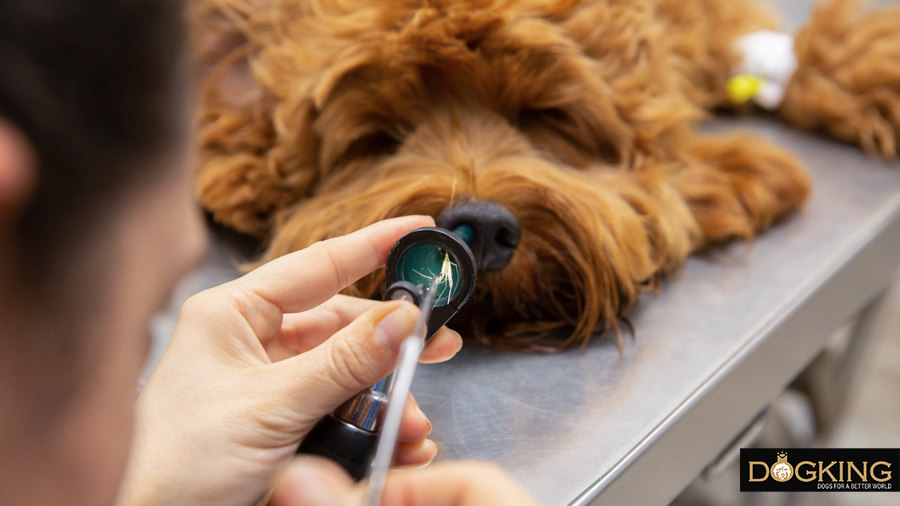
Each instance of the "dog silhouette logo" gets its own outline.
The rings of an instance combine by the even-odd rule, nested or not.
[[[772,465],[770,474],[773,479],[779,482],[786,482],[791,479],[794,473],[793,467],[787,460],[787,452],[779,452],[777,455],[777,462]]]

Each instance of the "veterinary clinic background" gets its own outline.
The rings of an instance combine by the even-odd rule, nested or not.
[[[179,505],[788,505],[896,504],[900,487],[900,404],[897,400],[900,323],[900,8],[898,2],[706,0],[437,0],[6,0],[0,11],[0,504]]]

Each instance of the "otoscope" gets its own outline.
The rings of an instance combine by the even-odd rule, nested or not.
[[[385,269],[385,285],[384,300],[406,300],[420,307],[424,321],[424,341],[430,339],[470,298],[474,290],[477,270],[473,254],[464,240],[472,237],[472,229],[465,224],[451,231],[433,227],[417,229],[401,237],[389,252]],[[396,374],[391,374],[368,389],[351,398],[317,423],[301,443],[297,453],[321,455],[338,463],[357,481],[363,479],[370,471]]]

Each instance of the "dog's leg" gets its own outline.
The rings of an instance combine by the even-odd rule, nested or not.
[[[780,111],[781,115],[794,125],[804,129],[821,129],[836,137],[859,145],[868,152],[886,157],[897,157],[900,140],[900,3],[874,13],[863,13],[857,0],[829,0],[817,9],[810,23],[797,35],[795,47],[799,66],[788,88],[784,103]]]
[[[805,201],[809,193],[810,181],[800,164],[793,156],[777,147],[758,138],[745,135],[724,135],[720,136],[698,136],[687,142],[687,163],[684,169],[673,173],[673,183],[686,201],[702,231],[703,239],[696,244],[697,248],[735,238],[750,238],[758,231],[795,210]]]

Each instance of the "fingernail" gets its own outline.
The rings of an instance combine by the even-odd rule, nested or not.
[[[415,405],[415,410],[418,416],[427,424],[428,428],[427,434],[425,435],[430,435],[433,429],[431,422],[425,414],[418,405]]]
[[[415,468],[421,468],[430,464],[434,459],[438,453],[438,449],[436,443],[429,439],[427,439],[422,443],[418,447],[411,451],[411,458],[417,461],[421,460],[420,463],[409,466]]]
[[[450,329],[455,335],[457,339],[457,350],[455,351],[459,352],[462,348],[464,343],[462,338],[460,334],[454,330]]]
[[[414,310],[414,306],[408,303],[403,303],[380,320],[376,326],[374,334],[374,338],[377,343],[390,352],[394,353],[398,352],[403,340],[412,332],[416,317]]]

